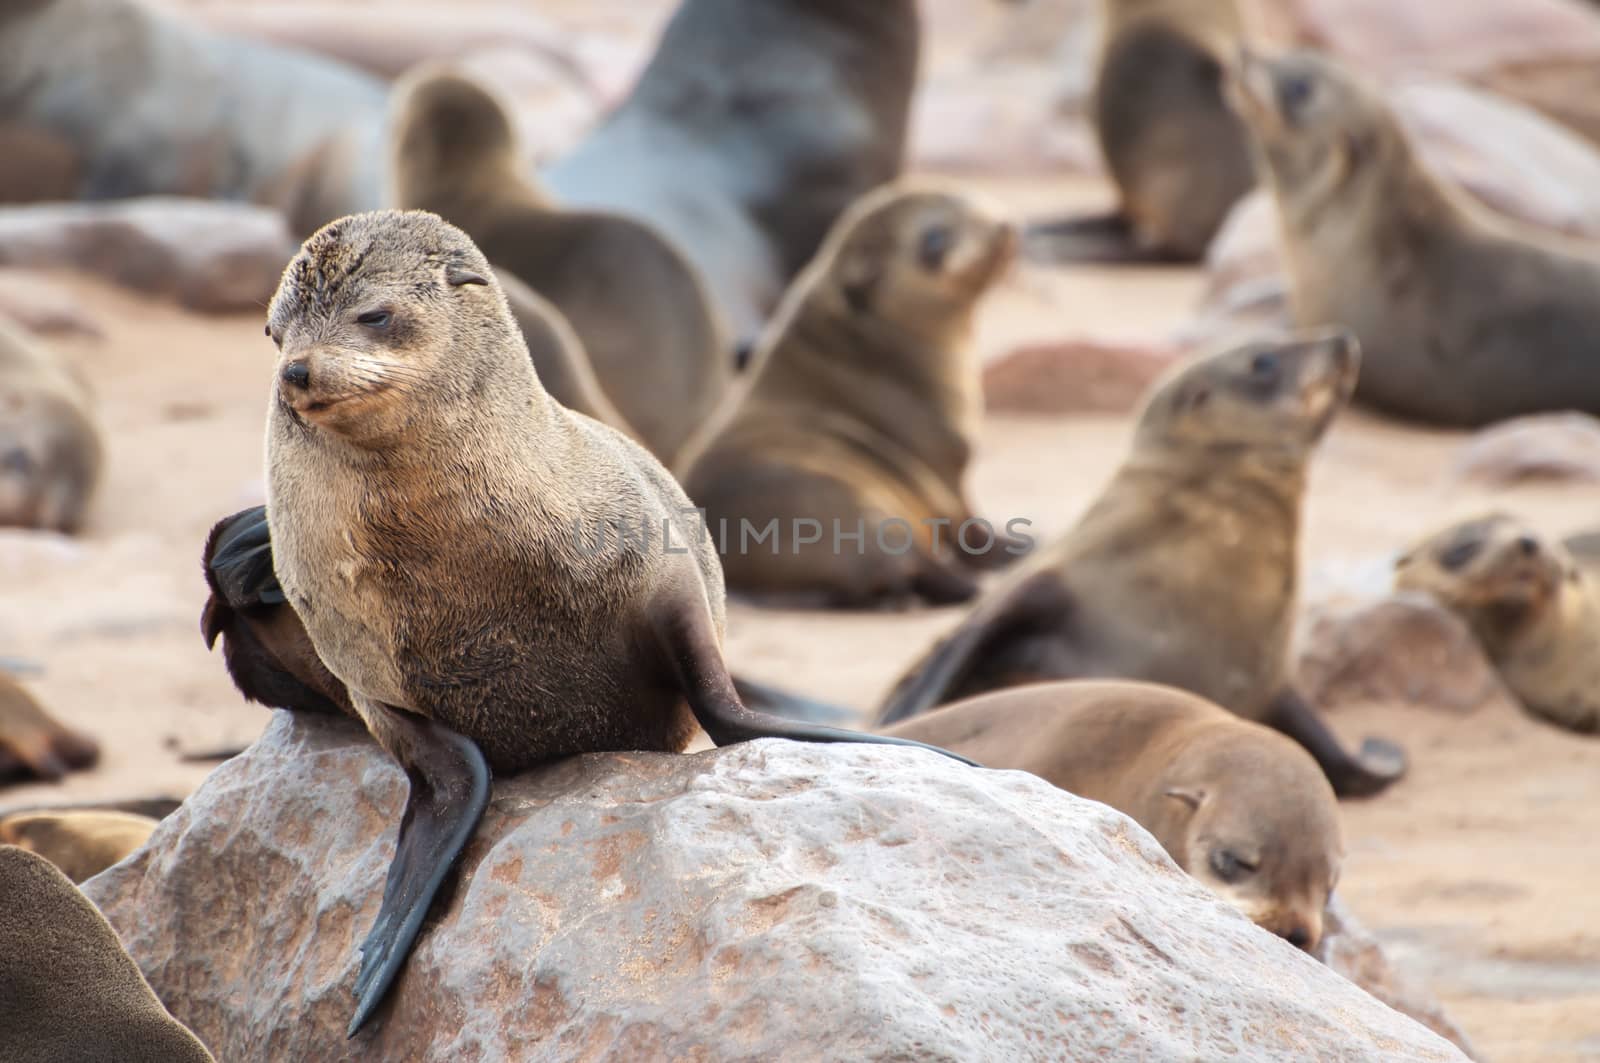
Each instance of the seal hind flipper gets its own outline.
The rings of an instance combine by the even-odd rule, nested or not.
[[[1118,212],[1076,216],[1027,223],[1023,231],[1022,254],[1024,258],[1037,264],[1052,265],[1071,263],[1100,264],[1186,264],[1193,260],[1161,248],[1140,246],[1128,217]]]
[[[1404,751],[1392,742],[1376,738],[1366,738],[1358,755],[1353,755],[1345,750],[1317,713],[1295,689],[1287,687],[1272,700],[1267,718],[1262,721],[1296,741],[1310,753],[1327,776],[1337,795],[1341,797],[1360,797],[1376,795],[1406,775],[1407,763]]]
[[[769,737],[820,743],[835,742],[903,746],[932,751],[977,768],[981,765],[961,755],[917,741],[792,720],[753,711],[743,704],[722,658],[703,596],[696,598],[687,595],[660,604],[655,612],[656,636],[677,677],[693,715],[715,745],[720,746]]]
[[[325,668],[293,608],[288,605],[274,568],[270,533],[264,506],[256,506],[220,520],[211,530],[203,554],[203,565],[210,595],[202,611],[201,628],[209,649],[222,637],[225,664],[237,688],[245,698],[270,707],[324,713],[354,715],[344,685]]]
[[[847,707],[804,696],[735,674],[731,678],[738,696],[746,706],[787,718],[817,723],[848,723],[857,720],[860,714]]]
[[[992,598],[981,601],[958,627],[945,638],[894,687],[874,724],[880,728],[926,711],[948,699],[989,648],[1001,640],[1029,630],[1059,626],[1071,606],[1070,596],[1054,572],[1045,571],[1034,574]]]
[[[383,1001],[415,944],[432,901],[455,866],[488,805],[491,772],[483,753],[473,741],[427,718],[392,706],[363,706],[376,736],[406,770],[410,785],[407,801],[378,916],[360,948],[362,963],[354,989],[359,1003],[346,1032],[352,1038]]]

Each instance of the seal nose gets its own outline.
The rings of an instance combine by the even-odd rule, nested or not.
[[[1311,944],[1311,935],[1309,929],[1303,925],[1294,925],[1283,936],[1294,947],[1304,950]]]
[[[1538,543],[1534,538],[1525,535],[1518,538],[1516,543],[1518,551],[1525,557],[1532,557],[1538,552]]]
[[[282,368],[280,375],[283,382],[298,389],[308,389],[310,381],[310,370],[307,363],[298,360],[289,362]]]

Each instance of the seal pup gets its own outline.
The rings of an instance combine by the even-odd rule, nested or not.
[[[266,432],[270,566],[324,666],[345,686],[354,711],[409,775],[410,791],[380,911],[363,948],[352,1034],[370,1017],[403,965],[432,901],[476,827],[487,802],[490,770],[513,773],[568,754],[612,750],[683,750],[700,726],[719,745],[761,737],[916,745],[906,740],[765,717],[741,705],[720,652],[725,613],[720,566],[709,538],[689,531],[691,504],[666,469],[618,431],[564,409],[543,391],[487,261],[467,235],[428,212],[385,211],[339,219],[313,235],[287,267],[270,307],[267,328],[280,353]],[[622,538],[598,550],[575,534],[579,519],[613,524],[642,521],[661,530],[661,544]]]
[[[1103,0],[1103,38],[1094,85],[1092,114],[1100,150],[1120,201],[1112,214],[1030,224],[1023,243],[1030,258],[1048,261],[1199,262],[1233,206],[1256,184],[1248,132],[1223,98],[1227,62],[1248,33],[1236,0]]]
[[[683,0],[628,98],[572,152],[546,171],[553,193],[570,205],[617,211],[645,220],[686,251],[705,278],[738,340],[756,336],[789,283],[812,260],[835,220],[856,199],[901,174],[922,33],[916,0]]]
[[[1190,690],[1247,719],[1280,729],[1308,749],[1340,795],[1375,794],[1404,773],[1404,754],[1387,742],[1368,740],[1359,759],[1348,753],[1290,684],[1288,661],[1297,594],[1299,526],[1309,458],[1354,387],[1360,348],[1348,332],[1324,331],[1246,343],[1179,364],[1152,388],[1137,423],[1129,455],[1071,533],[1035,553],[979,600],[951,634],[935,644],[896,685],[879,713],[879,726],[901,721],[945,702],[1039,680],[1085,678],[1143,679]]]
[[[83,381],[53,355],[9,323],[0,320],[0,526],[14,526],[71,533],[79,529],[100,480],[104,449],[89,392]]]
[[[0,817],[0,843],[17,846],[41,855],[58,868],[74,883],[81,883],[120,861],[145,844],[158,824],[156,819],[121,811],[83,810],[20,812]]]
[[[977,302],[1014,257],[1013,227],[949,188],[899,181],[864,198],[842,216],[815,261],[795,283],[756,354],[755,377],[727,415],[687,449],[679,477],[719,542],[729,590],[771,596],[809,596],[831,606],[864,606],[916,595],[938,604],[970,599],[978,590],[973,570],[1002,564],[1025,551],[1017,541],[976,518],[963,483],[983,408],[978,366],[969,344]],[[770,546],[749,546],[747,530],[776,527]],[[855,536],[842,548],[841,532]]]
[[[690,435],[712,414],[732,378],[731,347],[700,278],[677,248],[648,226],[621,214],[565,209],[551,201],[527,174],[508,114],[492,94],[467,77],[430,64],[412,73],[396,87],[392,104],[390,174],[391,204],[435,212],[468,233],[500,272],[510,272],[561,312],[578,336],[605,393],[654,454],[669,465]]]
[[[1335,794],[1318,765],[1300,746],[1277,732],[1234,715],[1204,699],[1171,687],[1139,682],[1082,680],[1018,687],[959,702],[897,724],[882,733],[920,740],[965,754],[992,769],[1028,771],[1075,795],[1102,802],[1127,814],[1151,832],[1177,864],[1267,930],[1308,952],[1321,941],[1324,909],[1339,876],[1345,850]]]
[[[100,750],[94,739],[64,726],[50,716],[32,695],[19,682],[0,670],[0,782],[34,779],[57,782],[70,771],[87,769],[97,762]]]
[[[1529,228],[1478,206],[1426,169],[1380,92],[1326,57],[1303,52],[1266,57],[1246,50],[1239,57],[1228,95],[1254,134],[1261,176],[1277,205],[1294,315],[1301,325],[1337,324],[1355,331],[1366,354],[1356,397],[1396,416],[1445,425],[1474,426],[1535,412],[1569,410],[1600,412],[1600,352],[1589,338],[1600,333],[1600,252],[1588,245]]]
[[[0,1040],[8,1059],[25,1059],[33,1063],[213,1063],[213,1058],[198,1039],[165,1010],[101,913],[56,867],[42,857],[14,846],[0,844],[0,957]]]
[[[1600,732],[1600,587],[1558,542],[1548,540],[1522,521],[1504,512],[1458,522],[1425,538],[1397,559],[1393,581],[1397,590],[1426,592],[1468,623],[1509,688],[1530,711],[1571,731],[1591,734]]]

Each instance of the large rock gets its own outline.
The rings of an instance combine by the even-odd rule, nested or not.
[[[926,752],[765,742],[691,755],[595,755],[500,782],[453,894],[424,934],[391,1003],[356,1041],[345,1042],[358,943],[374,917],[405,789],[403,775],[352,723],[278,715],[252,750],[220,767],[136,856],[85,884],[168,1007],[225,1060],[323,1059],[518,1060],[589,1058],[1006,1060],[1117,1057],[1367,1060],[1460,1060],[1457,1049],[1244,919],[1180,872],[1142,828],[1106,807],[1076,799],[1029,775],[971,770]]]
[[[72,268],[95,273],[136,290],[174,297],[185,306],[202,311],[260,310],[270,298],[296,245],[280,213],[252,205],[157,197],[96,203],[48,204],[0,208],[0,265],[34,268]]]

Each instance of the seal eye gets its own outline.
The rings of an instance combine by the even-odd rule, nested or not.
[[[1276,381],[1280,370],[1280,361],[1276,354],[1268,352],[1263,352],[1255,355],[1251,363],[1250,371],[1252,376],[1259,380],[1268,381]]]
[[[366,312],[358,316],[356,322],[362,326],[374,329],[384,329],[390,324],[391,314],[385,310],[375,310]]]
[[[932,272],[941,268],[954,242],[954,234],[948,226],[939,225],[928,228],[921,235],[918,248],[918,257],[922,264]]]
[[[1278,92],[1281,107],[1287,113],[1295,113],[1301,110],[1311,98],[1314,86],[1309,76],[1302,75],[1288,75],[1279,82]]]
[[[1246,861],[1230,850],[1218,849],[1212,852],[1209,859],[1212,870],[1225,882],[1232,883],[1241,880],[1256,870],[1256,865]]]
[[[1480,552],[1483,544],[1481,540],[1469,539],[1450,546],[1441,552],[1438,556],[1438,561],[1441,566],[1448,571],[1458,571],[1471,562]]]

